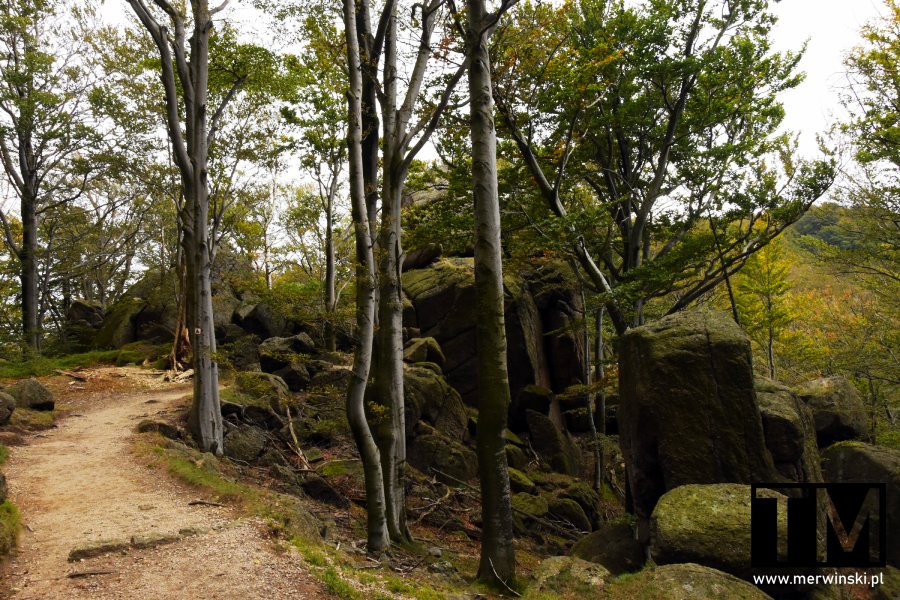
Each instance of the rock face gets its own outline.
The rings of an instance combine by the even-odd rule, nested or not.
[[[771,600],[771,597],[750,584],[724,572],[694,563],[666,565],[644,570],[632,577],[618,579],[611,582],[606,589],[611,598],[632,599],[644,598],[651,599],[678,598],[680,600],[704,600],[717,599],[740,600]]]
[[[417,422],[422,420],[450,438],[461,441],[466,431],[468,420],[467,411],[458,393],[446,381],[434,364],[421,363],[406,366],[404,370],[405,417],[408,436],[412,434]]]
[[[871,433],[867,417],[868,411],[857,389],[843,377],[835,376],[810,381],[798,387],[797,395],[813,412],[818,445],[823,448],[838,441],[861,438]]]
[[[650,526],[651,539],[650,552],[652,559],[658,564],[695,562],[713,567],[746,578],[750,573],[750,549],[751,488],[747,485],[733,484],[710,484],[706,485],[684,485],[670,491],[660,498],[652,514]],[[783,517],[782,525],[785,536],[787,521]]]
[[[4,392],[0,392],[0,426],[5,425],[9,422],[12,415],[16,407],[16,400],[10,395]]]
[[[651,324],[633,329],[622,336],[620,344],[620,403],[617,416],[621,443],[627,466],[635,513],[641,518],[649,518],[658,498],[665,492],[683,484],[731,482],[742,483],[779,481],[764,440],[762,422],[756,401],[749,339],[729,317],[706,311],[675,313]]]
[[[548,276],[541,280],[508,275],[505,282],[506,296],[505,310],[509,377],[512,400],[510,416],[520,413],[517,402],[520,391],[529,384],[536,384],[555,391],[561,391],[571,384],[581,383],[582,345],[579,337],[559,328],[574,318],[580,308],[579,300],[570,286],[566,287],[561,275]],[[469,258],[443,258],[424,268],[414,269],[403,273],[403,285],[408,302],[404,311],[404,328],[420,332],[416,336],[435,339],[445,358],[443,369],[448,381],[459,393],[467,405],[476,407],[475,372],[476,364],[474,327],[478,317],[475,302],[473,259]],[[524,426],[523,419],[514,419],[517,426]]]
[[[756,379],[756,393],[761,415],[766,445],[772,456],[775,466],[782,475],[795,482],[821,482],[822,478],[812,412],[788,387],[769,379]]]
[[[534,448],[540,457],[549,464],[554,471],[574,476],[579,474],[581,470],[581,458],[580,451],[570,435],[565,431],[561,430],[550,418],[534,410],[526,410],[526,418],[530,439]]]
[[[469,481],[477,476],[477,458],[474,451],[457,440],[444,435],[436,429],[420,421],[415,427],[412,438],[408,441],[407,456],[409,464],[427,475],[435,475],[441,480],[450,485],[458,485],[458,481]],[[453,479],[444,478],[441,474],[437,474],[431,469],[436,469],[452,477]]]
[[[261,339],[265,339],[280,336],[285,333],[286,325],[285,319],[263,302],[242,306],[234,311],[232,321],[246,331],[256,335]]]
[[[15,399],[16,406],[20,408],[26,408],[34,410],[45,410],[49,411],[55,409],[55,402],[53,394],[43,385],[38,380],[33,379],[22,380],[4,390],[4,392]]]
[[[887,503],[888,563],[896,567],[900,567],[900,545],[895,538],[891,542],[891,536],[900,530],[900,452],[888,448],[857,442],[841,442],[826,449],[822,454],[823,473],[826,481],[838,483],[849,482],[884,482],[887,486],[886,495]]]

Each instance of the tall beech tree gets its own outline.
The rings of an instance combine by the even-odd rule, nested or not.
[[[544,207],[532,209],[529,218],[555,239],[564,239],[594,291],[602,294],[610,319],[619,333],[643,322],[646,304],[657,301],[655,312],[668,313],[683,309],[738,271],[747,258],[795,221],[833,183],[834,167],[830,160],[812,162],[797,160],[790,139],[776,133],[784,114],[777,95],[802,81],[795,69],[801,53],[772,53],[769,35],[774,19],[765,0],[712,2],[662,0],[634,5],[616,0],[582,0],[562,6],[525,5],[497,42],[497,104],[514,156],[531,180]]]
[[[483,533],[478,578],[482,581],[507,583],[515,574],[515,559],[510,486],[504,434],[507,424],[510,394],[507,366],[500,214],[497,166],[497,149],[490,56],[488,42],[501,16],[516,0],[506,0],[493,12],[488,12],[485,0],[468,0],[466,37],[472,155],[472,180],[475,236],[474,253],[476,312],[477,385],[478,401],[477,451],[481,491]]]
[[[13,234],[13,215],[0,205],[0,218],[6,245],[18,263],[21,286],[22,330],[25,342],[33,351],[39,351],[41,337],[39,263],[41,259],[40,222],[46,212],[76,200],[100,170],[102,162],[91,158],[103,141],[103,134],[94,127],[89,94],[93,80],[90,61],[84,58],[92,8],[86,4],[77,9],[55,0],[11,0],[0,4],[0,156],[9,188],[19,202],[18,216],[21,221],[21,238]]]
[[[179,7],[164,0],[153,0],[156,10],[142,0],[127,0],[155,43],[161,60],[161,77],[165,93],[167,127],[175,163],[179,169],[183,191],[183,200],[180,207],[180,235],[186,264],[187,320],[191,343],[194,374],[194,396],[189,419],[191,432],[203,450],[221,454],[223,450],[223,429],[219,396],[211,286],[211,268],[215,253],[215,239],[211,230],[209,167],[210,150],[228,106],[247,79],[246,74],[238,74],[214,107],[209,107],[210,59],[210,37],[213,31],[213,16],[227,6],[227,0],[212,10],[206,0],[190,0],[190,19]],[[194,30],[188,41],[186,29],[189,22]],[[160,16],[169,24],[161,24]]]

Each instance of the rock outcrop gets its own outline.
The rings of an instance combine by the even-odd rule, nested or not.
[[[787,386],[768,379],[756,379],[756,394],[761,415],[766,445],[770,452],[776,467],[782,475],[792,481],[800,483],[811,482],[821,482],[822,478],[816,441],[816,432],[811,411]]]
[[[635,514],[644,520],[649,517],[657,501],[666,491],[690,483],[737,483],[770,482],[780,480],[765,444],[762,422],[755,395],[750,342],[742,330],[728,317],[704,310],[678,313],[627,332],[620,341],[620,402],[618,413],[620,441],[626,461]]]
[[[870,433],[867,409],[858,390],[842,376],[833,376],[810,381],[798,387],[797,395],[812,410],[819,447],[823,448],[838,441],[863,438]]]

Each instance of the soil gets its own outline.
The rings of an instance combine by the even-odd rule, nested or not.
[[[177,598],[206,599],[321,598],[329,595],[306,570],[295,551],[279,550],[260,521],[241,517],[234,508],[188,504],[203,494],[176,481],[159,469],[151,469],[132,451],[136,424],[142,420],[172,413],[178,400],[191,392],[189,386],[162,383],[158,376],[137,369],[111,368],[82,372],[88,381],[79,382],[58,378],[50,385],[57,393],[58,406],[66,415],[55,428],[25,436],[28,445],[12,448],[4,470],[9,483],[10,498],[20,509],[24,526],[16,553],[0,568],[0,597],[21,600],[48,599]],[[133,537],[175,535],[184,530],[194,531],[172,543],[148,549],[129,548],[76,562],[67,561],[71,550],[104,541],[127,543]]]

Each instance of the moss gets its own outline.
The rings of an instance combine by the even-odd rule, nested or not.
[[[522,472],[514,468],[508,468],[510,484],[513,491],[518,492],[530,492],[534,490],[536,486],[534,482],[530,479]]]
[[[328,567],[322,573],[315,573],[325,585],[328,591],[342,599],[351,600],[362,599],[363,595],[344,579],[342,578],[334,567]]]
[[[512,496],[511,504],[513,509],[530,516],[537,517],[543,517],[548,513],[549,509],[548,501],[545,497],[526,493],[517,493]]]
[[[892,429],[878,432],[875,437],[875,444],[896,450],[900,450],[900,429]]]
[[[114,364],[120,352],[119,350],[98,350],[89,352],[53,357],[41,356],[18,362],[0,362],[0,379],[18,379],[51,375],[58,369],[71,369],[94,366],[100,364]]]
[[[15,546],[18,538],[18,534],[21,526],[21,519],[17,508],[8,500],[0,504],[0,557],[6,556]]]
[[[4,464],[8,458],[9,452],[8,448],[4,445],[0,443],[0,467]]]
[[[56,411],[38,411],[26,408],[17,408],[12,414],[10,418],[10,425],[28,431],[37,431],[52,428],[55,424],[55,415]]]
[[[653,600],[671,597],[673,590],[680,590],[683,594],[678,596],[686,600],[704,600],[708,598],[726,598],[736,600],[762,600],[770,597],[750,584],[735,577],[698,564],[676,564],[646,569],[636,574],[623,575],[609,582],[599,597],[611,600]]]

